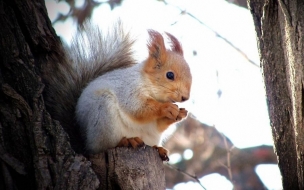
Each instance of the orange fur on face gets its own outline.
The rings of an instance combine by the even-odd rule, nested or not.
[[[147,45],[149,52],[149,56],[144,63],[144,67],[142,71],[143,74],[148,81],[149,88],[148,97],[144,97],[143,101],[145,102],[144,107],[134,114],[133,117],[137,122],[144,123],[150,122],[156,120],[157,124],[157,128],[160,133],[167,129],[169,125],[178,121],[178,118],[182,119],[187,116],[187,112],[178,110],[180,109],[173,103],[177,102],[181,102],[189,99],[192,79],[189,67],[183,56],[183,52],[181,44],[179,42],[173,35],[166,33],[170,40],[170,45],[171,49],[166,49],[163,37],[160,33],[149,29],[150,40]],[[176,113],[176,118],[168,118],[164,110],[168,110],[169,105],[177,107],[171,111]],[[173,80],[167,77],[167,72],[172,72],[174,76]]]
[[[161,55],[166,54],[165,59],[156,59],[150,56],[146,61],[144,71],[146,73],[146,77],[150,79],[152,86],[157,86],[157,88],[151,89],[151,96],[155,99],[161,102],[182,102],[185,97],[185,100],[189,99],[192,80],[190,70],[188,65],[184,59],[181,55],[169,50],[165,50],[165,52],[162,52]],[[171,80],[166,77],[167,72],[174,72],[174,80]],[[162,60],[162,63],[159,63],[158,60]],[[152,54],[153,52],[149,53]]]
[[[171,50],[166,49],[164,42],[163,36],[159,33],[155,31],[149,30],[150,40],[148,44],[149,56],[145,62],[144,68],[143,72],[146,78],[148,78],[151,84],[150,95],[155,101],[149,102],[149,104],[154,103],[154,104],[163,103],[170,103],[181,102],[189,99],[192,80],[190,70],[188,65],[183,56],[183,52],[182,47],[178,40],[172,35],[168,33],[165,34],[169,37]],[[161,118],[157,117],[157,123],[158,129],[161,133],[168,128],[168,126],[177,121],[165,117]],[[174,79],[168,79],[166,75],[169,72],[173,72],[174,76]],[[150,105],[149,107],[155,107]]]

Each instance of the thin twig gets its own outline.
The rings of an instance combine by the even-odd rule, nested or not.
[[[227,153],[227,165],[225,165],[221,163],[220,164],[224,166],[227,170],[229,177],[230,180],[234,187],[233,177],[232,175],[231,164],[231,152],[234,148],[235,147],[234,145],[231,147],[230,148],[228,147],[227,138],[223,133],[220,134],[222,135],[224,142]]]
[[[186,175],[192,178],[196,181],[197,181],[197,184],[198,182],[200,186],[205,190],[207,189],[202,185],[197,176],[193,175],[190,174],[184,171],[183,171],[180,169],[174,166],[169,164],[168,162],[167,165],[173,169],[174,169],[184,174],[185,175]]]
[[[255,66],[259,68],[260,68],[260,66],[248,57],[242,50],[237,47],[231,42],[227,39],[225,38],[213,29],[207,25],[195,16],[189,12],[188,12],[177,6],[169,4],[166,0],[163,0],[164,4],[167,5],[173,6],[180,10],[181,12],[181,14],[186,14],[191,17],[198,22],[203,25],[208,29],[214,33],[215,35],[223,40],[233,48],[237,51],[249,62]]]
[[[228,166],[223,163],[219,161],[217,161],[219,164],[228,170]]]
[[[226,166],[228,173],[229,177],[232,183],[233,180],[231,168],[231,157],[230,152],[231,154],[231,150],[232,149],[228,148],[228,145],[226,137],[221,133],[222,137],[223,137],[225,146],[227,153],[227,168]]]

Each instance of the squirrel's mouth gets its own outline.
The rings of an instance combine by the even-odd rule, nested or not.
[[[170,98],[169,101],[172,103],[176,103],[176,101],[174,101],[174,100]]]

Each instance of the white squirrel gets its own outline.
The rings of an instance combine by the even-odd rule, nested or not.
[[[120,21],[113,27],[112,34],[105,35],[91,24],[86,24],[84,30],[74,38],[71,48],[67,50],[67,57],[59,64],[50,67],[55,70],[54,75],[45,77],[47,88],[46,101],[53,117],[61,122],[71,137],[72,145],[80,135],[71,135],[75,129],[71,128],[71,123],[76,123],[84,137],[86,151],[90,153],[97,153],[118,146],[128,146],[139,147],[145,144],[156,147],[162,159],[168,161],[167,150],[159,146],[161,134],[170,125],[181,120],[187,116],[187,109],[179,108],[174,102],[182,102],[189,99],[192,79],[189,67],[183,56],[183,52],[181,44],[173,35],[166,33],[170,45],[170,49],[166,49],[163,37],[160,33],[153,30],[148,30],[149,40],[147,44],[149,55],[144,61],[137,63],[133,57],[132,49],[134,42],[122,29]]]

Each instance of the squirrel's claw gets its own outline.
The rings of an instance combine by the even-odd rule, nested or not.
[[[159,147],[155,145],[155,146],[152,147],[154,148],[158,151],[159,155],[163,162],[164,161],[169,161],[168,152],[169,151],[162,147]]]
[[[133,148],[140,148],[145,146],[145,144],[142,139],[141,139],[138,137],[133,137],[135,138],[130,138],[128,139]]]
[[[179,113],[176,119],[176,121],[179,121],[186,117],[187,117],[188,111],[184,108],[179,108]]]
[[[143,140],[138,137],[130,138],[123,137],[116,147],[128,147],[132,146],[134,148],[138,148],[145,147],[145,142],[144,144]]]

